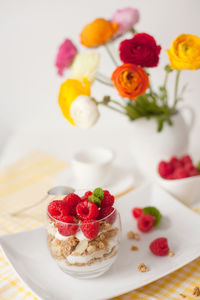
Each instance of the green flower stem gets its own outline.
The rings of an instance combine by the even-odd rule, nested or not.
[[[166,70],[164,81],[163,86],[164,92],[165,90],[166,96],[164,100],[163,98],[164,106],[165,104],[168,108],[168,102],[167,89],[166,90],[167,84],[169,73],[170,72]]]
[[[166,89],[166,87],[168,79],[169,72],[167,70],[165,75],[163,87]]]
[[[149,81],[149,89],[151,94],[153,94],[153,91],[150,80]]]
[[[110,81],[111,82],[110,78],[109,77],[105,75],[100,72],[97,72],[96,75],[96,77],[102,79],[106,81]]]
[[[150,79],[150,76],[148,76],[149,78],[149,90],[152,95],[153,93],[153,91]],[[148,69],[144,68],[144,71],[148,74],[146,75],[150,75],[150,72],[149,74]]]
[[[104,44],[104,46],[108,54],[113,62],[115,66],[118,66],[118,64],[116,60],[115,59],[115,58],[112,53],[108,45],[109,44]]]
[[[180,70],[177,70],[176,77],[175,86],[174,97],[174,101],[173,108],[174,110],[178,101],[177,94],[178,96],[178,89],[180,74]]]
[[[134,34],[138,33],[137,32],[134,28],[134,27],[130,29],[130,32]]]
[[[108,86],[114,87],[112,86],[114,85],[110,82],[108,82],[96,77],[95,79],[99,82]]]
[[[103,105],[109,108],[110,109],[115,111],[121,114],[126,115],[128,115],[126,113],[114,107],[107,104],[102,101],[98,102],[97,100],[96,103],[98,105]]]
[[[126,106],[125,106],[121,104],[117,101],[113,100],[111,100],[109,101],[117,105],[126,110]]]

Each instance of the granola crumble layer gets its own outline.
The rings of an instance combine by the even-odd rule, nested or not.
[[[85,239],[80,240],[75,236],[65,237],[67,238],[62,240],[57,238],[56,231],[56,223],[55,226],[55,231],[50,230],[48,234],[48,244],[51,254],[56,260],[65,262],[66,266],[78,266],[76,267],[90,266],[96,263],[99,263],[103,261],[113,257],[117,255],[119,244],[119,229],[110,224],[105,222],[100,222],[100,230],[98,235],[95,239],[91,240]]]

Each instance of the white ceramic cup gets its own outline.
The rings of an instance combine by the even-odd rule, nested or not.
[[[87,148],[80,150],[73,155],[72,164],[72,168],[75,177],[79,186],[87,186],[94,187],[103,186],[109,178],[111,171],[112,167],[112,163],[114,159],[114,153],[111,149],[100,147]]]

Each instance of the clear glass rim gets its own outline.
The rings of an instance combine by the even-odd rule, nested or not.
[[[105,217],[101,219],[95,220],[91,222],[90,221],[89,219],[88,222],[88,223],[92,224],[95,223],[99,223],[103,221],[104,221],[110,217],[116,212],[118,216],[119,213],[115,207],[113,207],[113,211],[108,215]],[[60,220],[58,220],[51,216],[47,210],[47,215],[49,219],[54,221],[55,222],[63,224],[72,225],[76,225],[80,227],[82,223],[83,222],[79,223],[70,223],[64,222]],[[74,217],[73,215],[72,217]]]

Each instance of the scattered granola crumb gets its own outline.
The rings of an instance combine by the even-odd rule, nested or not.
[[[185,297],[187,296],[182,293],[178,294],[183,298],[187,298]]]
[[[134,239],[138,241],[140,240],[140,235],[137,233],[132,232],[134,231],[130,231],[128,232],[127,233],[127,238],[130,239]]]
[[[174,252],[170,251],[169,251],[168,255],[169,257],[173,257],[175,255]]]
[[[197,297],[200,296],[200,288],[196,286],[193,291],[193,295]]]
[[[138,247],[134,245],[131,245],[130,250],[133,251],[137,251],[138,249]]]
[[[140,235],[138,233],[134,233],[134,239],[138,241],[140,240]]]
[[[149,268],[143,263],[141,263],[138,267],[138,271],[141,272],[148,272],[149,270]]]
[[[130,232],[127,232],[127,239],[133,239],[134,237],[134,233],[132,231],[128,231]]]

